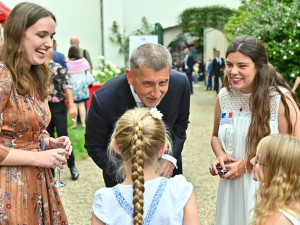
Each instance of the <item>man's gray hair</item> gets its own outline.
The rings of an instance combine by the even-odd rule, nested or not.
[[[130,58],[130,70],[133,70],[138,69],[142,66],[144,66],[151,69],[155,71],[159,71],[163,69],[168,67],[171,68],[172,62],[171,54],[167,48],[159,44],[149,43],[147,43],[140,46],[136,49],[133,52]]]

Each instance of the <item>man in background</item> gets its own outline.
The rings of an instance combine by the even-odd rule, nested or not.
[[[185,57],[182,68],[183,72],[185,72],[188,78],[190,85],[190,89],[192,95],[193,93],[193,76],[192,78],[193,72],[194,60],[192,55],[190,55],[190,49],[187,47],[184,49]]]
[[[222,87],[223,87],[224,71],[225,67],[225,63],[224,59],[220,57],[220,51],[217,50],[216,52],[216,56],[212,63],[212,76],[214,80],[214,89],[218,95],[219,89],[219,78],[221,78]]]
[[[62,53],[58,51],[57,50],[57,43],[55,39],[53,39],[53,61],[60,64],[62,66],[67,69],[67,67],[65,59],[65,55]]]
[[[207,83],[206,90],[212,90],[212,61],[210,57],[209,57],[207,61],[208,64],[207,69],[207,76],[206,74],[207,78]]]

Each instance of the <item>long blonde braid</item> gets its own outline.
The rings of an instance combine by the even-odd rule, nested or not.
[[[143,152],[144,147],[143,140],[143,134],[140,128],[142,125],[140,121],[137,121],[137,123],[135,127],[135,133],[131,140],[132,144],[132,153],[131,151],[132,159],[131,157],[132,165],[132,170],[133,192],[133,204],[134,208],[133,223],[135,225],[142,225],[143,221],[143,217],[144,195],[143,197],[144,189],[144,156]]]
[[[162,120],[154,118],[150,113],[150,108],[135,108],[125,112],[117,122],[112,137],[112,141],[114,138],[121,154],[122,161],[130,161],[132,165],[132,173],[131,177],[133,182],[133,204],[134,208],[133,223],[135,225],[139,225],[143,223],[144,190],[145,192],[144,183],[144,165],[154,166],[158,161],[158,153],[165,143],[167,143],[168,149],[171,153],[171,144],[170,137],[166,130],[165,126]],[[109,149],[109,157],[111,161],[115,161],[115,154],[111,143]]]

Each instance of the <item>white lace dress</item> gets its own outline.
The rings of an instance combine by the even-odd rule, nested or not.
[[[246,173],[234,180],[229,180],[220,178],[218,190],[215,223],[217,225],[248,225],[253,215],[252,209],[255,203],[254,198],[254,194],[258,187],[258,183],[252,179],[252,174]],[[235,136],[235,145],[236,147],[231,156],[236,159],[240,159],[246,156],[246,139],[251,121],[251,116],[250,105],[249,103],[251,94],[244,94],[235,89],[228,93],[227,88],[222,88],[219,94],[219,98],[221,111],[220,125],[218,135],[220,142],[225,150],[224,137],[225,139],[225,129],[228,127],[233,127]],[[274,134],[279,133],[278,124],[278,112],[280,100],[280,96],[276,90],[274,88],[270,89],[271,109],[271,116],[270,123],[271,133]],[[283,93],[288,91],[285,89],[281,89]]]

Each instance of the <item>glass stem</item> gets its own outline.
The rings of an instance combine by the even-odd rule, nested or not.
[[[60,168],[58,166],[58,180],[60,180]]]

